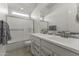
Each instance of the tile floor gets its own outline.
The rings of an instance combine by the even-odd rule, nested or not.
[[[21,48],[20,48],[10,51],[6,51],[6,56],[32,56],[31,50],[29,49],[28,51],[27,48],[23,47]]]

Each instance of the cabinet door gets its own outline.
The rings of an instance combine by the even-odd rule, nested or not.
[[[52,51],[53,54],[54,52],[54,55],[61,56],[77,56],[79,54],[72,52],[74,51],[71,51],[65,48],[59,46],[53,43],[49,42],[45,40],[42,40],[41,42],[42,46],[47,48]]]
[[[54,47],[53,51],[59,56],[77,56],[78,54],[74,52],[64,48],[53,44],[52,47]]]
[[[32,42],[38,45],[40,45],[40,38],[32,36]]]
[[[49,42],[45,40],[41,39],[41,47],[45,47],[49,52],[50,50],[50,54],[48,54],[53,56],[57,54],[53,51],[54,47],[51,46],[53,45]],[[47,53],[49,53],[48,51]]]
[[[31,51],[33,55],[38,56],[39,56],[39,54],[40,50],[38,45],[32,43],[31,47]]]
[[[53,51],[54,47],[52,47],[52,43],[49,42],[45,40],[41,39],[41,46],[44,47],[45,47],[50,50]]]

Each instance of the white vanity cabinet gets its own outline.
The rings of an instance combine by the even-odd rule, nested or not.
[[[38,37],[32,36],[31,37],[31,42],[32,40],[31,47],[31,51],[33,55],[38,56],[51,56],[55,54],[52,54],[52,51],[46,47],[45,48],[42,42],[42,39]]]
[[[32,34],[31,38],[32,42],[31,46],[31,50],[33,54],[33,55],[38,56],[78,56],[79,54],[74,52],[70,50],[60,46],[52,42],[48,41],[48,40],[38,36],[33,36]]]

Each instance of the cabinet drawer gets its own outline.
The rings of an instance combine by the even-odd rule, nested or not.
[[[40,52],[39,48],[35,47],[37,46],[32,46],[31,49],[32,54],[36,56],[39,56],[39,50]]]
[[[32,42],[35,42],[40,44],[40,38],[32,36],[31,40],[32,38]]]
[[[36,50],[37,51],[39,52],[40,50],[40,46],[36,45],[33,46]]]
[[[49,42],[45,40],[41,40],[41,46],[44,47],[48,48],[50,50],[54,49],[54,47],[52,47],[52,43]]]
[[[56,54],[60,56],[76,56],[79,55],[69,50],[62,47],[56,45],[47,41],[43,40],[42,39],[41,44],[42,46],[46,47]]]
[[[52,51],[51,51],[44,47],[41,47],[40,51],[40,55],[43,56],[52,56]]]

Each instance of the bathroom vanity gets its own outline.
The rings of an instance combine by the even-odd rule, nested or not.
[[[38,33],[34,33],[36,34],[32,34],[31,37],[31,42],[32,40],[31,46],[31,50],[33,55],[38,56],[79,56],[79,39],[71,38],[67,38],[59,36],[53,35],[44,34]]]

